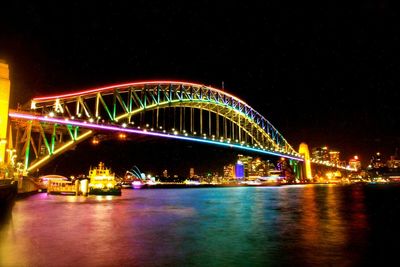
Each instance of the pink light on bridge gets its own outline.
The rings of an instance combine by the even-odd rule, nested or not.
[[[227,147],[240,149],[255,152],[282,157],[299,161],[305,160],[299,157],[291,156],[286,154],[248,147],[240,145],[209,140],[206,139],[172,134],[166,133],[153,132],[144,130],[133,129],[121,127],[91,123],[78,121],[61,119],[45,117],[46,116],[37,116],[28,114],[18,113],[13,112],[8,115],[13,118],[18,118],[30,120],[36,120],[41,121],[61,124],[66,125],[70,125],[79,126],[85,128],[114,131],[130,133],[153,136],[170,138],[188,141],[192,141],[202,143],[222,146]]]
[[[162,80],[160,81],[146,81],[126,83],[112,85],[104,87],[97,88],[79,91],[77,92],[57,95],[41,97],[37,97],[32,100],[35,101],[41,101],[54,100],[60,98],[68,98],[77,96],[105,91],[112,89],[120,88],[124,88],[132,86],[140,86],[148,84],[154,85],[161,84],[169,84],[182,85],[198,87],[205,87],[217,92],[225,95],[232,98],[241,103],[248,105],[247,103],[233,95],[219,89],[213,87],[200,84],[182,81],[174,81]]]

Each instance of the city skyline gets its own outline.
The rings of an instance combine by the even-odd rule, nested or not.
[[[128,7],[137,11],[134,16],[130,16],[117,4],[98,4],[94,13],[89,3],[71,2],[59,7],[43,4],[19,3],[7,3],[5,7],[5,31],[0,33],[0,56],[10,64],[12,86],[11,95],[11,105],[24,104],[32,97],[79,90],[120,82],[165,78],[192,81],[221,88],[223,83],[224,89],[247,102],[270,121],[296,149],[301,142],[306,142],[311,147],[328,146],[340,151],[343,158],[348,159],[358,154],[364,163],[377,151],[389,156],[393,154],[400,141],[396,132],[398,108],[396,104],[399,94],[396,89],[399,79],[393,74],[399,65],[392,54],[398,43],[393,34],[394,26],[389,23],[392,17],[388,5],[355,5],[333,8],[321,5],[316,13],[304,7],[295,7],[284,9],[274,6],[249,6],[245,4],[231,5],[228,11],[223,4],[210,6],[199,3],[192,7],[182,4],[148,4],[140,2]],[[321,18],[317,23],[306,17],[312,14]],[[246,20],[236,19],[245,14],[254,14]],[[180,16],[185,18],[185,28],[181,23]]]

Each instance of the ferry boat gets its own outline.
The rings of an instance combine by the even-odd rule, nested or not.
[[[38,182],[39,192],[43,192],[47,191],[49,185],[49,181],[68,181],[68,178],[63,176],[52,174],[48,174],[50,175],[40,176]]]
[[[101,161],[97,167],[89,170],[88,178],[90,179],[89,184],[89,194],[94,195],[121,195],[121,187],[117,185],[115,178],[115,174],[110,169],[105,167]]]

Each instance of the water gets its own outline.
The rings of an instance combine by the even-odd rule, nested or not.
[[[124,190],[122,197],[81,197],[38,194],[16,202],[11,217],[0,224],[0,266],[342,266],[389,265],[390,260],[396,259],[400,245],[400,187],[393,185],[359,186],[307,185],[303,186],[175,189]]]

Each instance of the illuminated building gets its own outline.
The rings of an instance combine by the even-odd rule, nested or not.
[[[353,158],[349,160],[349,164],[350,168],[357,170],[360,170],[361,168],[361,162],[358,156],[354,156]]]
[[[5,161],[7,137],[8,121],[9,98],[10,94],[10,89],[9,70],[8,65],[4,61],[0,60],[0,165],[4,163]]]
[[[245,168],[243,163],[239,160],[238,160],[235,166],[235,177],[239,179],[241,179],[245,177]]]
[[[339,151],[335,151],[331,150],[330,152],[329,150],[329,159],[331,163],[338,164],[340,163],[340,153]]]
[[[166,170],[163,171],[163,176],[164,178],[168,178],[168,171]]]
[[[189,178],[193,178],[195,174],[194,172],[194,168],[190,168],[189,174]]]
[[[257,158],[249,162],[249,166],[248,175],[250,177],[261,177],[268,176],[268,172],[270,168],[274,168],[272,167],[274,166],[271,167],[269,161],[265,161],[260,159],[261,158]]]
[[[234,178],[235,176],[235,165],[231,164],[224,166],[224,177],[229,178]]]
[[[382,158],[382,156],[380,152],[378,152],[373,156],[372,157],[370,163],[370,164],[373,169],[377,169],[385,167],[385,164]]]
[[[241,162],[241,166],[242,164],[244,169],[244,173],[243,177],[248,177],[249,175],[251,162],[253,158],[249,156],[245,156],[240,154],[238,156],[238,162]],[[237,175],[236,177],[238,177]]]
[[[263,171],[265,167],[262,166],[266,164],[263,164],[260,159],[261,158],[257,158],[257,159],[250,161],[249,164],[248,176],[251,177],[251,176],[264,176],[263,174]],[[260,170],[262,173],[261,175],[260,174]]]
[[[328,147],[324,146],[326,147],[317,147],[312,149],[312,158],[316,160],[325,161],[329,161],[330,157],[329,156],[329,152]]]
[[[400,168],[400,160],[397,156],[393,155],[395,156],[390,156],[390,158],[387,162],[387,167],[391,169],[396,169]]]
[[[246,156],[239,154],[237,162],[235,166],[229,165],[224,167],[224,177],[229,177],[244,178],[261,177],[268,176],[269,169],[274,169],[274,165],[268,161],[263,160],[260,158],[256,158],[254,159],[250,156]]]

